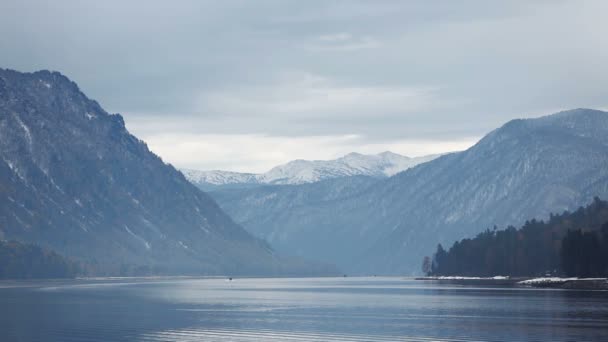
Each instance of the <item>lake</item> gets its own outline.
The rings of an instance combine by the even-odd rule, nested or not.
[[[402,278],[373,277],[369,278],[239,279],[235,280],[179,278],[139,279],[98,279],[55,281],[0,282],[0,341],[608,341],[608,292],[448,285]]]

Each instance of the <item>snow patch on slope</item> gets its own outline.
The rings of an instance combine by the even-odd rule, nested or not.
[[[24,131],[26,140],[28,144],[28,148],[31,152],[33,142],[32,135],[30,130],[15,112],[13,115],[15,119],[23,130]]]
[[[210,171],[203,171],[188,169],[182,169],[181,171],[188,180],[193,183],[205,183],[217,185],[227,184],[248,183],[257,183],[256,176],[258,176],[254,174],[233,172],[229,171],[214,170]]]
[[[124,225],[125,230],[134,238],[144,244],[145,248],[148,250],[152,249],[151,248],[151,247],[148,241],[147,241],[138,235],[132,232],[128,227],[129,226]]]

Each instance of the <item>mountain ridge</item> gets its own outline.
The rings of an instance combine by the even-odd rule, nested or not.
[[[213,199],[188,182],[182,174],[150,151],[145,143],[127,132],[122,116],[105,112],[97,102],[86,97],[74,82],[57,72],[42,71],[27,73],[0,68],[0,201],[6,205],[0,206],[0,238],[36,243],[87,263],[95,274],[229,274],[266,275],[324,273],[332,268],[279,256],[263,241],[253,237],[224,213]]]
[[[380,178],[385,178],[424,162],[430,161],[440,155],[430,155],[419,157],[407,157],[388,151],[369,155],[352,152],[342,157],[331,160],[309,160],[297,159],[281,165],[276,166],[264,173],[258,174],[216,170],[206,171],[201,171],[189,169],[182,169],[183,173],[190,181],[204,190],[215,190],[219,187],[226,187],[242,185],[246,187],[261,185],[296,185],[316,182],[328,179],[355,176],[364,176]]]

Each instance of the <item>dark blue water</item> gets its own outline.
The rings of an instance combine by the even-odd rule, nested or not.
[[[0,341],[400,341],[608,341],[608,293],[599,291],[579,291],[446,285],[396,278],[325,278],[321,279],[237,279],[231,282],[224,279],[85,280],[47,282],[0,283]]]

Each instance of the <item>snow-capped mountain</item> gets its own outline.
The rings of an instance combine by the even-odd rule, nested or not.
[[[424,162],[429,161],[439,156],[434,155],[412,158],[387,151],[379,154],[371,155],[352,153],[334,160],[296,160],[275,167],[265,173],[260,174],[242,173],[216,170],[212,171],[201,171],[186,169],[182,170],[187,179],[196,185],[207,190],[212,190],[218,186],[267,184],[282,185],[291,185],[311,183],[329,179],[352,176],[366,176],[380,178],[388,177]]]
[[[218,185],[241,184],[255,184],[259,183],[256,174],[234,172],[230,171],[213,170],[209,171],[202,171],[190,169],[182,169],[180,170],[189,181],[196,185]]]
[[[81,92],[76,84],[57,72],[41,71],[29,74],[0,68],[0,239],[12,239],[35,243],[55,250],[66,256],[83,262],[98,274],[266,274],[307,274],[324,271],[301,261],[279,256],[264,242],[253,237],[221,210],[214,200],[187,181],[182,174],[150,152],[146,144],[128,132],[121,115],[108,113]]]
[[[468,150],[445,155],[385,179],[359,178],[350,177],[300,185],[268,186],[250,189],[219,190],[210,193],[229,214],[249,231],[265,239],[278,249],[333,262],[349,273],[378,274],[409,274],[418,271],[422,257],[433,252],[437,244],[451,245],[454,241],[473,236],[481,231],[494,226],[520,225],[527,219],[548,217],[551,212],[558,213],[591,203],[594,197],[608,198],[608,113],[589,109],[577,109],[535,119],[513,120],[490,133]]]
[[[368,155],[356,153],[351,153],[343,157],[333,160],[324,161],[320,160],[311,161],[303,160],[295,160],[283,165],[278,166],[263,174],[258,175],[257,179],[262,183],[267,184],[298,184],[311,183],[327,179],[350,176],[388,177],[405,170],[416,165],[433,159],[438,156],[427,156],[415,158],[411,158],[393,153],[388,151],[374,155]]]

